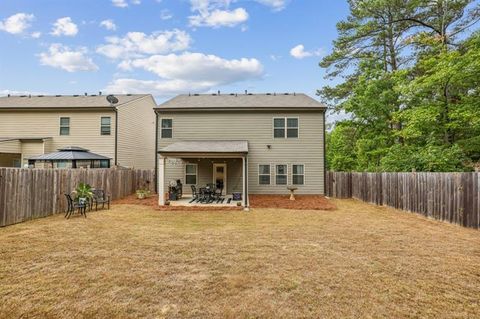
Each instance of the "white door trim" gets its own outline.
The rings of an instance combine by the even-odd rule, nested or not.
[[[226,195],[227,193],[227,163],[213,163],[213,170],[212,168],[213,174],[212,178],[213,182],[213,183],[216,187],[216,168],[219,167],[224,167],[224,186],[222,195]]]

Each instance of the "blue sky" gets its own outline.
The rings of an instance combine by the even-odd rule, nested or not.
[[[253,93],[268,92],[305,92],[313,97],[317,89],[328,83],[318,63],[322,56],[331,50],[332,42],[336,37],[335,24],[347,16],[347,2],[336,0],[81,0],[75,1],[57,0],[1,0],[0,8],[0,94],[27,92],[49,94],[116,93],[152,93],[160,102],[178,93],[199,92],[242,92],[246,89]]]

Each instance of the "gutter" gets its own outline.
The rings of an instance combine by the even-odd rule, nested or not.
[[[299,111],[306,112],[320,112],[328,110],[326,107],[239,107],[227,107],[229,108],[221,107],[190,107],[172,108],[159,107],[154,110],[157,112],[190,112],[195,111],[199,112],[212,111],[237,111],[235,112],[242,111],[282,111],[295,112]]]

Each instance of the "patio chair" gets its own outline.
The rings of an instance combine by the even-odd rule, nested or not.
[[[223,203],[222,196],[223,198],[222,191],[223,193],[223,188],[221,187],[217,187],[215,190],[215,191],[213,195],[214,201],[216,201],[217,205],[221,200]]]
[[[64,194],[67,200],[67,211],[64,217],[68,219],[69,219],[71,215],[75,212],[75,209],[77,209],[79,213],[85,217],[86,219],[86,210],[88,203],[86,202],[75,202],[72,198],[70,194]]]
[[[98,204],[102,204],[102,209],[106,208],[105,207],[105,204],[107,204],[107,208],[110,209],[110,195],[106,195],[104,191],[105,190],[98,189],[96,189],[92,191],[93,193],[93,203],[95,203],[95,209],[97,212],[98,208]]]
[[[192,195],[192,200],[189,201],[189,203],[192,203],[198,199],[199,195],[198,193],[195,185],[191,185]]]

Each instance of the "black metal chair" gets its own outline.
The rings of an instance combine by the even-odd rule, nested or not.
[[[198,199],[199,195],[199,194],[195,185],[191,185],[192,194],[192,198],[189,203],[192,203]]]
[[[105,204],[107,204],[107,208],[110,209],[110,195],[106,195],[104,191],[105,190],[96,189],[92,191],[93,195],[93,202],[95,205],[95,210],[98,210],[98,204],[102,204],[102,209],[106,208],[105,207]]]
[[[75,202],[72,198],[70,194],[64,194],[67,200],[67,211],[64,217],[68,219],[69,219],[71,215],[75,212],[75,209],[77,209],[79,213],[85,217],[86,219],[86,210],[88,203],[84,201],[80,202]]]

